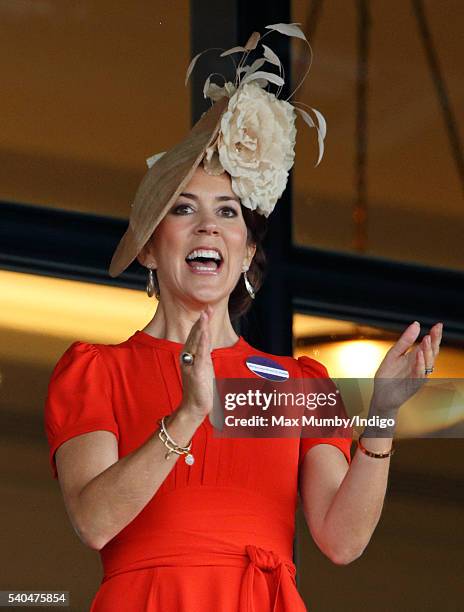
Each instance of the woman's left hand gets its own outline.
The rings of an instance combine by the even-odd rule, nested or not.
[[[437,323],[430,329],[430,333],[423,338],[422,342],[410,349],[414,344],[420,332],[420,325],[416,321],[408,326],[396,343],[390,348],[380,365],[374,377],[374,393],[372,403],[377,414],[395,411],[422,387],[426,379],[425,370],[433,367],[439,352],[440,343],[442,338],[443,323]]]

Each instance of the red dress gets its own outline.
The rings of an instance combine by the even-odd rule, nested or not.
[[[207,416],[192,438],[193,466],[187,465],[181,456],[152,499],[134,519],[100,550],[104,575],[90,608],[91,612],[210,612],[304,612],[306,607],[296,588],[293,545],[298,469],[307,450],[317,443],[329,443],[339,448],[349,464],[351,440],[347,438],[213,438],[213,428]],[[120,458],[137,449],[156,431],[158,418],[175,410],[182,398],[179,358],[182,343],[156,338],[139,330],[124,342],[113,345],[74,342],[56,364],[50,380],[45,409],[45,424],[50,450],[50,464],[53,477],[58,478],[53,454],[63,442],[77,435],[96,430],[110,430],[118,439]],[[294,358],[267,354],[254,348],[241,337],[233,346],[212,350],[212,360],[217,378],[236,378],[257,377],[245,364],[247,357],[254,355],[267,357],[282,365],[293,378],[328,377],[326,367],[309,357]]]

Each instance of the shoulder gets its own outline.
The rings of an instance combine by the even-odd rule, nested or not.
[[[60,367],[62,367],[77,359],[84,357],[91,359],[96,359],[99,354],[98,348],[95,344],[84,341],[76,340],[66,348],[57,361],[55,366],[55,370]]]
[[[301,356],[295,359],[298,363],[302,371],[302,376],[317,377],[329,377],[328,371],[325,365],[317,360],[308,356]]]
[[[59,359],[58,362],[81,358],[84,357],[95,360],[100,360],[108,355],[117,354],[119,351],[130,348],[130,338],[117,343],[100,343],[81,340],[76,340],[69,345]]]
[[[127,342],[125,341],[119,344],[111,344],[97,343],[81,340],[75,340],[64,350],[55,363],[51,376],[51,381],[61,377],[78,378],[86,372],[92,372],[94,375],[100,372],[104,373],[107,368],[108,358]]]
[[[97,345],[88,342],[77,340],[68,346],[58,359],[55,364],[52,371],[49,384],[49,390],[56,388],[57,384],[64,386],[81,382],[85,379],[87,374],[92,373],[94,376],[103,370],[101,354]]]

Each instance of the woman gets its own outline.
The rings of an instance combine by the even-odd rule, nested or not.
[[[347,564],[361,555],[378,521],[386,489],[392,438],[370,430],[351,459],[349,438],[216,438],[210,420],[213,407],[213,378],[257,378],[255,357],[265,357],[291,378],[328,378],[326,367],[311,358],[269,355],[256,349],[235,333],[231,320],[247,310],[262,280],[264,256],[261,243],[266,227],[264,210],[269,214],[283,189],[268,193],[267,208],[256,211],[257,191],[245,192],[235,163],[227,166],[225,114],[231,109],[232,96],[226,108],[222,97],[195,126],[186,140],[153,163],[135,198],[129,227],[113,257],[110,274],[118,274],[135,258],[149,270],[147,293],[157,292],[159,304],[151,322],[122,343],[113,346],[75,341],[57,363],[50,382],[46,408],[46,423],[53,475],[59,479],[69,517],[82,542],[101,553],[105,575],[90,608],[92,612],[180,611],[306,611],[296,587],[292,553],[295,511],[299,490],[308,526],[317,545],[335,564]],[[433,365],[439,350],[442,326],[437,323],[419,345],[413,346],[420,328],[413,322],[387,354],[377,373],[372,413],[393,415],[416,389],[401,385],[401,381],[422,381]],[[397,382],[394,395],[383,387],[390,378]],[[175,181],[169,171],[176,166]]]

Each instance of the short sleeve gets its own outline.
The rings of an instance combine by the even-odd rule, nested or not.
[[[340,449],[344,455],[349,465],[351,462],[351,455],[350,451],[352,442],[352,437],[335,437],[313,438],[305,438],[300,438],[299,457],[298,468],[302,465],[303,460],[308,450],[318,444],[330,444]],[[326,367],[321,363],[316,360],[306,356],[302,356],[297,359],[302,371],[302,378],[329,378],[329,374]]]
[[[105,430],[113,432],[119,441],[119,429],[113,413],[110,379],[98,347],[85,342],[76,341],[70,346],[56,363],[49,382],[44,414],[45,430],[49,447],[49,461],[53,478],[58,478],[54,454],[60,445],[74,436],[98,430]]]

